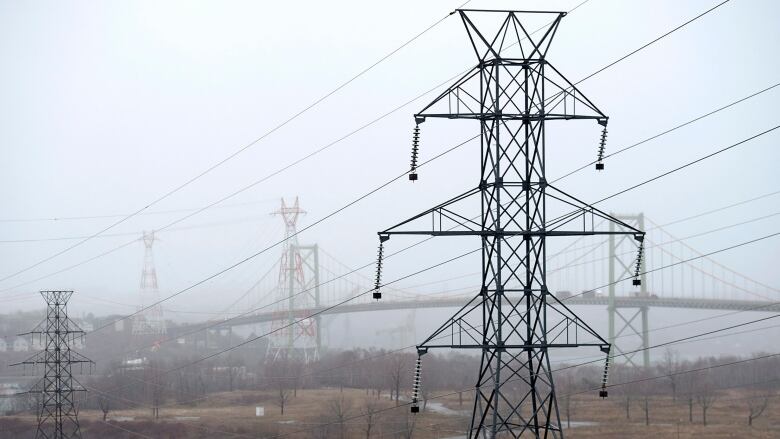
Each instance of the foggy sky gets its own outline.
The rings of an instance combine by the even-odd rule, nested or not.
[[[8,2],[0,2],[0,124],[2,221],[132,213],[265,133],[458,6],[461,2],[68,2]],[[774,1],[737,0],[584,83],[579,87],[610,117],[608,153],[780,81],[778,54],[780,6]],[[269,215],[284,197],[299,196],[306,214],[299,222],[304,227],[407,169],[413,114],[436,95],[431,93],[368,128],[243,193],[176,226],[185,230],[161,231],[154,253],[162,296],[188,286],[284,237],[280,218]],[[475,63],[462,25],[455,15],[304,115],[148,211],[152,212],[203,207],[334,141]],[[144,246],[139,242],[50,278],[11,288],[85,260],[186,215],[187,211],[136,216],[101,236],[38,267],[0,283],[3,312],[41,307],[37,289],[77,289],[73,310],[100,314],[132,312],[136,306]],[[623,213],[642,212],[660,224],[780,189],[777,173],[779,133],[772,133],[693,167],[606,202],[601,209]],[[421,169],[419,182],[399,181],[300,236],[301,243],[316,243],[352,268],[374,260],[377,232],[476,184],[479,152],[474,142]],[[776,125],[779,88],[609,160],[605,172],[584,171],[558,184],[586,201],[599,198]],[[590,1],[564,19],[547,59],[575,81],[712,6],[714,1]],[[278,247],[166,304],[170,310],[206,312],[248,288],[278,257]],[[555,177],[596,158],[598,127],[564,123],[548,128],[548,176]],[[0,222],[0,241],[85,236],[104,228],[117,219]],[[770,285],[780,285],[776,238],[715,256],[719,262]],[[778,211],[780,197],[773,197],[669,228],[681,237]],[[77,241],[0,242],[0,278],[13,273]],[[432,120],[423,127],[421,158],[425,160],[477,133],[475,124]],[[780,220],[775,217],[687,241],[703,253],[778,231]],[[479,243],[439,242],[386,268],[390,279],[445,259]],[[572,9],[579,1],[471,1],[470,8]],[[479,269],[472,263],[457,263],[405,283],[411,286]]]

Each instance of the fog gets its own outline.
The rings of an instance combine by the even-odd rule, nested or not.
[[[166,318],[177,322],[206,320],[253,285],[280,258],[281,246],[271,247],[285,236],[281,218],[269,214],[297,196],[306,214],[299,219],[300,230],[407,170],[413,114],[435,97],[435,91],[413,100],[476,62],[458,17],[447,19],[356,80],[271,134],[265,134],[457,7],[456,2],[150,2],[0,3],[0,96],[1,200],[0,287],[4,313],[43,309],[38,289],[73,289],[72,314],[125,315],[137,310],[144,248],[140,241],[127,244],[145,230],[158,230],[187,215],[193,215],[157,234],[154,256],[161,297],[179,292],[254,254],[261,254],[165,302]],[[610,118],[607,152],[627,146],[778,82],[779,4],[768,1],[736,1],[579,85]],[[476,185],[479,148],[472,142],[421,168],[417,183],[401,179],[298,235],[302,244],[317,244],[345,266],[358,268],[375,260],[377,232]],[[779,190],[777,132],[772,133],[599,205],[608,212],[643,213],[659,225]],[[774,89],[609,160],[605,172],[586,170],[556,183],[585,201],[596,200],[774,126],[779,89]],[[633,2],[593,0],[565,17],[547,58],[574,82],[710,7],[711,1]],[[595,159],[599,131],[595,125],[561,121],[547,129],[548,176],[557,177]],[[780,285],[778,240],[770,239],[712,256],[716,261],[740,274],[774,287]],[[329,331],[335,346],[398,346],[375,331],[397,326],[407,311],[350,316],[351,339],[345,339],[345,316],[332,317]],[[385,279],[400,277],[478,246],[478,240],[435,239],[407,256],[387,261]],[[681,237],[776,213],[778,197],[769,198],[668,227],[669,232]],[[780,223],[775,216],[684,241],[703,254],[778,231]],[[427,283],[421,295],[479,284],[479,275],[455,281],[445,280],[479,270],[477,258],[470,257],[398,283],[397,288]],[[476,123],[431,120],[422,128],[421,159],[426,160],[478,133]],[[769,348],[780,331],[775,327],[758,337],[748,334],[728,341],[698,345],[691,353],[745,354]],[[38,263],[144,207],[250,143],[248,149],[162,201],[57,257]],[[713,315],[710,311],[651,310],[651,328]],[[449,311],[416,310],[416,337],[424,337]],[[744,314],[659,335],[659,340],[761,316]],[[578,1],[523,1],[522,9],[570,10]],[[603,332],[607,314],[600,308],[583,308],[583,316]],[[518,2],[472,0],[472,8],[517,8]],[[201,212],[193,212],[249,185],[253,186]],[[368,126],[363,126],[412,99],[411,103]],[[396,250],[414,241],[390,241]],[[373,266],[361,271],[372,278]]]

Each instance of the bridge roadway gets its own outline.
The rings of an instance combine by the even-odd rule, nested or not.
[[[655,307],[689,309],[712,310],[754,311],[780,313],[780,302],[739,300],[704,299],[690,298],[636,297],[617,296],[615,300],[615,306],[622,308]],[[326,305],[301,312],[306,314],[296,317],[301,318],[319,312],[323,315],[410,309],[457,308],[463,306],[468,299],[458,298],[407,300],[384,300],[368,303],[346,304],[329,309]],[[279,312],[262,312],[219,321],[214,320],[198,323],[182,325],[170,328],[171,332],[183,334],[207,327],[215,329],[221,329],[267,322],[279,319]],[[562,300],[567,306],[584,305],[608,306],[609,297],[584,297],[578,296]]]

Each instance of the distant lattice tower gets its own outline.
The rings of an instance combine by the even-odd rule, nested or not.
[[[166,327],[162,307],[159,303],[160,298],[157,278],[153,255],[153,245],[156,239],[154,231],[148,232],[144,231],[141,239],[145,248],[144,259],[140,287],[140,304],[139,308],[140,312],[136,314],[133,320],[132,331],[133,335],[161,335],[166,333]]]
[[[47,317],[28,334],[37,339],[43,350],[17,365],[30,365],[34,368],[43,366],[44,376],[28,392],[36,398],[38,405],[36,439],[66,439],[81,438],[77,403],[75,397],[77,393],[87,391],[73,376],[73,366],[78,365],[83,368],[85,364],[91,368],[94,362],[70,349],[79,342],[83,344],[84,332],[68,317],[67,303],[74,291],[40,291],[47,303]]]
[[[320,318],[307,318],[312,309],[319,305],[318,249],[316,245],[310,246],[300,246],[297,237],[297,222],[299,217],[306,212],[300,208],[298,196],[290,207],[282,198],[280,208],[271,214],[281,216],[285,224],[285,239],[280,260],[280,267],[277,291],[276,318],[271,322],[272,332],[268,346],[267,359],[273,361],[294,357],[307,363],[318,358],[321,341],[319,332]]]

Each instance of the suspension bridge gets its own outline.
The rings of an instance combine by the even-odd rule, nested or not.
[[[739,273],[692,247],[686,241],[708,233],[679,237],[668,232],[663,224],[659,224],[642,214],[614,215],[629,224],[647,230],[641,285],[636,286],[631,283],[636,253],[634,244],[615,235],[598,239],[580,238],[548,255],[548,281],[557,300],[569,306],[604,306],[609,324],[609,339],[620,353],[638,350],[640,359],[630,354],[622,356],[627,363],[648,366],[650,361],[647,348],[650,344],[648,328],[651,308],[664,308],[733,311],[780,312],[780,301],[773,300],[780,290]],[[315,358],[323,343],[320,334],[322,316],[400,310],[419,310],[461,307],[479,291],[477,284],[455,289],[443,288],[435,293],[421,292],[433,285],[443,286],[450,281],[478,277],[479,273],[466,273],[453,278],[406,287],[383,287],[383,299],[378,301],[362,293],[372,290],[374,279],[362,272],[373,267],[354,269],[318,245],[302,245],[295,241],[283,248],[279,259],[249,288],[240,294],[214,318],[203,322],[180,325],[170,330],[174,337],[202,337],[210,331],[229,331],[244,326],[267,324],[272,328],[271,355],[279,355],[280,349],[303,351],[307,359]],[[286,236],[295,235],[295,223],[288,216]],[[297,200],[294,208],[287,207],[289,213],[297,209]]]

